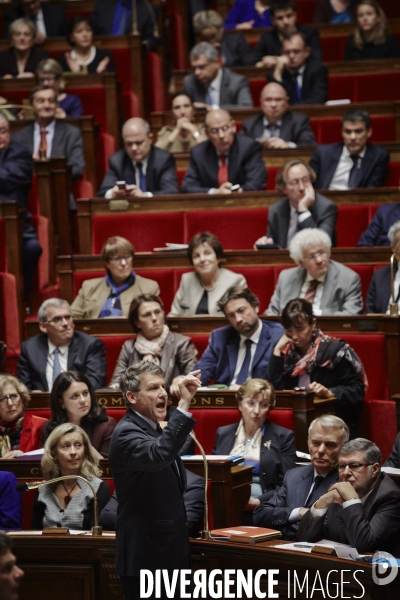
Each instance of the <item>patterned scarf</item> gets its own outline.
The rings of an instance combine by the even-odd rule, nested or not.
[[[19,449],[20,436],[23,425],[24,419],[24,411],[13,421],[0,421],[0,455],[1,457],[11,451]]]
[[[99,315],[99,318],[113,317],[117,317],[122,316],[122,310],[121,305],[120,296],[125,290],[134,285],[136,276],[133,270],[131,274],[128,278],[123,284],[117,287],[108,272],[105,278],[106,279],[106,283],[111,289],[110,295],[106,300],[103,306]]]
[[[261,440],[264,432],[264,427],[258,428],[248,444],[246,455],[245,452],[247,437],[245,431],[244,422],[242,418],[235,433],[235,442],[230,454],[236,456],[242,456],[245,458],[244,462],[245,466],[253,466],[253,473],[259,474]]]
[[[135,343],[135,349],[142,355],[142,360],[155,363],[155,364],[160,365],[160,359],[159,359],[162,355],[164,345],[169,332],[169,327],[164,324],[162,334],[158,337],[151,340],[146,339],[141,333],[138,334]]]
[[[354,370],[363,382],[366,392],[368,388],[368,383],[364,367],[360,359],[352,347],[344,340],[326,335],[324,335],[320,329],[314,328],[312,335],[310,349],[307,355],[303,356],[298,348],[294,347],[291,342],[282,348],[281,352],[284,358],[284,374],[288,374],[292,376],[298,376],[304,373],[310,374],[318,367],[322,367],[330,369],[335,369],[343,357],[350,362]]]

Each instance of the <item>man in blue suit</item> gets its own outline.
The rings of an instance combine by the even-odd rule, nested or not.
[[[259,300],[250,289],[234,286],[228,289],[218,304],[231,324],[212,332],[208,346],[199,362],[195,365],[195,370],[201,369],[201,379],[203,385],[207,385],[212,379],[216,383],[224,384],[233,389],[237,389],[250,378],[265,378],[268,363],[274,347],[284,332],[283,327],[277,323],[259,320]]]
[[[324,415],[314,420],[310,425],[308,433],[308,447],[312,463],[302,468],[294,468],[287,471],[282,485],[270,500],[263,500],[253,513],[253,519],[254,525],[281,530],[284,539],[292,540],[296,538],[296,533],[302,518],[317,499],[328,491],[331,485],[339,480],[337,468],[339,450],[349,437],[349,429],[343,420],[338,417],[330,415]]]
[[[387,246],[390,244],[388,234],[390,227],[396,222],[400,220],[400,203],[384,205],[379,207],[366,231],[362,235],[356,246]]]
[[[368,290],[366,304],[366,313],[385,313],[389,314],[389,302],[393,302],[391,295],[391,271],[390,264],[375,271]],[[390,227],[386,237],[390,242],[391,251],[400,257],[400,219]],[[400,274],[396,260],[394,267],[395,276],[394,283],[394,291],[395,301],[400,307]]]
[[[343,143],[317,145],[309,164],[314,170],[317,176],[314,186],[318,189],[344,190],[348,189],[372,187],[379,187],[384,185],[389,162],[389,152],[379,145],[367,143],[372,133],[369,113],[358,109],[351,109],[344,114],[341,120]]]

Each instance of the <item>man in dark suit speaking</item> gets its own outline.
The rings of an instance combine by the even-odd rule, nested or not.
[[[379,145],[368,143],[372,131],[369,114],[359,109],[351,109],[344,114],[341,120],[343,142],[332,144],[324,144],[317,147],[309,163],[314,170],[317,176],[315,183],[316,189],[346,190],[347,189],[383,186],[386,177],[389,161],[389,152]]]
[[[268,83],[262,90],[260,96],[260,102],[262,114],[251,117],[243,121],[241,133],[242,133],[260,142],[265,149],[283,149],[294,148],[300,145],[316,145],[316,140],[310,125],[309,117],[298,112],[288,110],[289,108],[289,99],[283,86],[277,83]]]
[[[153,145],[153,136],[148,122],[140,118],[130,118],[123,126],[122,133],[124,148],[113,154],[109,159],[109,166],[97,195],[111,198],[150,197],[154,195],[171,194],[178,194],[178,183],[174,159],[171,154]]]
[[[189,410],[191,400],[200,384],[200,371],[195,371],[182,378],[179,386],[180,398],[177,410],[173,413],[164,429],[158,427],[158,422],[165,420],[168,401],[163,373],[159,365],[145,361],[128,368],[119,382],[128,411],[115,428],[110,445],[109,458],[118,499],[116,572],[120,578],[126,600],[135,600],[140,597],[140,573],[142,569],[150,570],[163,569],[169,570],[190,568],[190,549],[183,495],[186,487],[186,476],[179,452],[195,423]],[[166,598],[164,590],[161,597]]]
[[[262,157],[261,145],[244,135],[236,135],[236,126],[234,121],[226,110],[218,109],[209,111],[206,117],[206,133],[209,140],[199,144],[191,150],[190,161],[182,186],[182,193],[219,193],[228,194],[232,193],[232,186],[239,186],[238,191],[264,190],[266,186],[266,169]]]
[[[101,340],[81,332],[74,330],[75,326],[71,314],[70,307],[67,301],[57,298],[52,298],[45,301],[39,309],[38,314],[39,326],[41,333],[23,342],[18,365],[17,376],[18,380],[25,384],[29,390],[51,391],[54,380],[60,373],[69,370],[84,372],[96,390],[105,385],[107,369],[104,344]]]

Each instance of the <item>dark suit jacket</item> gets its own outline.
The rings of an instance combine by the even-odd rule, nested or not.
[[[64,37],[66,33],[66,23],[67,21],[64,9],[60,6],[44,2],[40,2],[41,6],[47,37]],[[4,21],[5,19],[5,27],[6,35],[8,35],[8,29],[10,24],[15,20],[26,16],[23,7],[19,6],[14,8],[11,8],[5,12]]]
[[[314,203],[309,209],[311,216],[298,224],[298,229],[301,230],[305,228],[318,228],[323,230],[331,237],[333,245],[336,245],[336,231],[335,227],[338,211],[337,206],[331,201],[323,195],[316,193],[316,198]],[[282,249],[287,247],[287,237],[290,221],[290,204],[288,198],[284,198],[271,206],[268,215],[268,225],[267,236],[272,238]]]
[[[155,195],[172,194],[178,193],[178,183],[174,160],[173,156],[169,153],[152,145],[148,161],[146,175],[146,182],[147,190]],[[135,170],[132,161],[123,148],[112,155],[109,159],[109,168],[105,175],[97,196],[105,196],[107,190],[113,188],[117,181],[123,180],[131,184],[135,184]]]
[[[224,66],[229,67],[251,65],[253,64],[252,51],[251,47],[242,34],[238,32],[230,34],[224,33],[221,43],[220,51],[223,59]]]
[[[201,359],[193,369],[201,369],[201,378],[203,385],[207,385],[213,378],[216,383],[224,384],[229,386],[234,376],[240,340],[240,335],[230,324],[228,326],[214,330],[211,335],[208,345]],[[274,347],[284,333],[283,327],[280,324],[269,321],[262,321],[263,328],[257,346],[252,365],[252,372],[251,374],[253,378],[265,378],[268,362],[270,358]]]
[[[291,111],[287,111],[282,120],[279,137],[285,141],[294,143],[297,145],[316,145],[316,139],[310,125],[309,117],[300,113]],[[256,116],[250,117],[244,120],[242,124],[241,134],[244,134],[254,139],[261,137],[264,133],[264,115],[262,114]]]
[[[314,478],[314,467],[311,465],[303,467],[290,469],[285,475],[283,483],[272,498],[260,504],[253,512],[253,521],[256,526],[278,529],[282,532],[284,539],[296,539],[296,532],[299,525],[299,521],[291,523],[288,520],[293,509],[304,507]],[[336,469],[329,473],[320,484],[321,495],[327,492],[330,486],[338,480],[338,473]]]
[[[272,29],[271,31],[264,32],[253,51],[252,58],[254,64],[262,59],[263,56],[278,56],[282,54],[282,44],[276,29]],[[311,47],[312,50],[311,55],[316,60],[322,61],[322,55],[318,29],[306,25],[296,24],[296,31],[305,35],[307,41],[307,45]]]
[[[187,519],[189,536],[192,537],[198,537],[199,531],[203,529],[204,517],[204,478],[197,475],[186,469],[187,486],[183,496]],[[99,521],[104,529],[114,531],[116,526],[118,503],[115,491],[99,516]]]
[[[115,73],[116,71],[114,60],[114,57],[111,51],[101,48],[96,48],[95,56],[92,62],[87,65],[88,74],[94,74],[97,72],[96,70],[99,64],[104,58],[109,57],[110,61],[107,66],[106,72]],[[61,54],[56,59],[60,64],[65,72],[69,72],[70,68],[68,64],[66,59],[65,54]]]
[[[253,103],[247,78],[234,72],[227,68],[222,67],[222,76],[220,92],[220,107],[228,109],[234,107],[253,107]],[[207,102],[207,87],[200,83],[193,74],[185,76],[183,87],[183,93],[188,95],[196,102]]]
[[[392,450],[391,454],[386,461],[384,465],[385,467],[389,467],[400,468],[400,459],[399,461],[400,453],[400,433],[398,433],[395,440]]]
[[[145,0],[136,0],[138,29],[141,35],[141,39],[144,46],[148,51],[154,50],[155,46],[160,43],[160,38],[154,37],[154,28],[153,17],[156,24],[158,17],[158,8],[151,2],[152,13],[149,8]],[[90,18],[95,35],[106,35],[110,34],[114,20],[114,16],[118,0],[96,0],[93,11]],[[132,31],[132,19],[127,21],[125,33],[129,35]]]
[[[375,271],[368,290],[366,302],[366,313],[386,313],[389,303],[391,295],[391,280],[390,265],[388,265]],[[397,270],[397,263],[395,263],[395,274]]]
[[[390,242],[387,235],[389,229],[396,221],[400,220],[400,203],[384,205],[379,207],[366,231],[362,235],[356,246],[389,246]]]
[[[10,142],[7,148],[0,152],[0,202],[4,200],[17,200],[20,208],[26,208],[27,204],[27,199],[31,185],[33,164],[31,152],[23,146],[15,142]]]
[[[104,343],[96,338],[81,332],[75,331],[68,350],[68,370],[81,371],[88,377],[95,389],[99,389],[105,385],[107,368],[106,364]],[[21,353],[18,364],[17,378],[26,385],[29,390],[36,390],[49,391],[46,377],[46,367],[48,352],[48,338],[46,334],[42,333],[22,342]]]
[[[117,521],[116,573],[120,576],[139,576],[141,569],[173,569],[188,568],[190,564],[190,548],[183,496],[186,486],[186,473],[178,452],[196,423],[179,410],[175,410],[161,434],[132,410],[128,410],[115,429],[112,438],[109,453],[109,459],[114,479],[116,495],[119,503]]]
[[[335,368],[330,368],[321,366],[316,367],[310,375],[310,381],[315,381],[330,389],[337,399],[336,406],[336,415],[344,420],[350,429],[350,439],[357,437],[358,429],[358,425],[365,393],[364,384],[362,380],[355,371],[350,361],[343,357]],[[298,376],[293,376],[289,373],[283,373],[283,356],[279,356],[272,355],[269,362],[267,370],[267,378],[274,386],[278,390],[284,390],[293,389],[298,386]]]
[[[302,541],[316,542],[323,538],[349,545],[357,549],[360,553],[371,552],[378,550],[389,552],[395,556],[400,556],[400,490],[387,474],[381,474],[373,490],[366,500],[364,504],[356,503],[344,509],[338,504],[330,504],[324,517],[317,519],[311,517],[310,511],[305,514],[301,521],[297,534],[297,538]]]
[[[228,160],[228,174],[229,180],[233,185],[238,184],[246,191],[257,190],[265,190],[267,172],[262,157],[262,150],[260,144],[243,135],[235,135],[234,141],[229,151]],[[192,148],[189,165],[183,181],[181,192],[186,193],[207,193],[210,188],[218,188],[218,156],[212,141],[208,140]]]
[[[314,184],[315,189],[328,189],[334,175],[342,153],[344,144],[341,143],[318,145],[308,164],[313,168],[317,175],[317,179]],[[367,144],[367,149],[361,164],[361,178],[358,188],[371,187],[378,187],[383,186],[386,177],[389,161],[389,155],[388,151],[376,144]]]
[[[77,179],[81,177],[85,168],[85,162],[84,158],[82,134],[78,128],[67,123],[61,120],[56,120],[54,135],[51,150],[51,157],[65,156],[68,162],[72,167],[72,178]],[[32,124],[12,134],[12,140],[21,144],[29,149],[32,155],[38,150],[33,147],[34,143],[34,125]]]
[[[0,77],[4,77],[4,75],[9,74],[15,77],[19,74],[14,48],[8,48],[0,53]],[[35,73],[36,70],[40,61],[49,58],[49,53],[38,46],[33,46],[31,50],[23,72],[26,73]]]
[[[328,99],[328,72],[326,66],[319,61],[309,58],[306,63],[306,67],[303,74],[302,91],[302,100],[301,104],[324,104]],[[289,72],[286,68],[282,75],[282,81],[278,81],[273,78],[272,72],[268,74],[267,78],[268,82],[274,82],[279,83],[284,86],[290,99],[290,104],[296,104],[294,82]]]
[[[260,481],[263,493],[269,492],[282,484],[285,473],[290,469],[294,468],[295,462],[294,433],[288,429],[275,424],[267,420],[263,425],[264,431],[260,444]],[[216,441],[212,453],[226,455],[231,453],[235,440],[235,434],[239,423],[234,424],[218,428],[216,435]],[[264,443],[271,442],[269,448]]]

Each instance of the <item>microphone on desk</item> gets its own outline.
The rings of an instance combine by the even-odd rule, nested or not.
[[[202,446],[195,435],[194,431],[191,431],[189,435],[194,441],[200,450],[203,459],[204,465],[204,477],[205,481],[204,498],[205,503],[204,510],[204,528],[201,532],[201,539],[210,540],[211,535],[209,530],[208,509],[207,489],[208,487],[208,462],[204,450]]]
[[[21,492],[25,492],[34,489],[36,489],[42,486],[69,479],[79,479],[85,482],[90,488],[93,494],[94,500],[94,525],[91,531],[93,535],[97,535],[101,536],[103,528],[99,526],[98,517],[98,503],[96,491],[89,481],[85,478],[79,475],[69,475],[65,476],[61,476],[50,480],[42,481],[37,481],[21,482],[16,485],[16,491]]]

